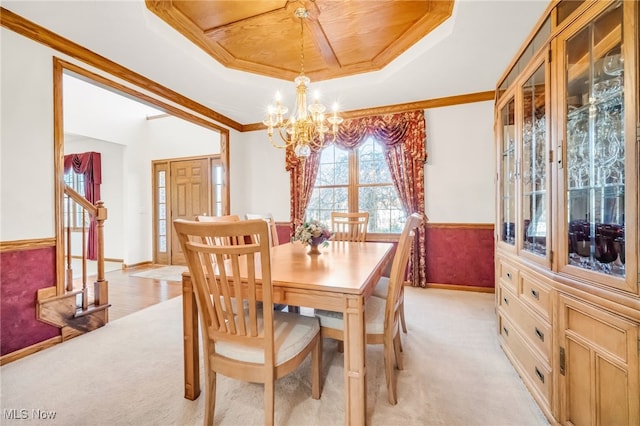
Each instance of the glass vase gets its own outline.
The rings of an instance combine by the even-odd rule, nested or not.
[[[307,252],[308,255],[320,255],[321,253],[317,244],[312,244],[309,246],[309,250]]]

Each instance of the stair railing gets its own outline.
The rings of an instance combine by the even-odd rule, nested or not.
[[[81,209],[82,221],[82,226],[81,230],[82,236],[81,258],[82,278],[82,309],[86,310],[90,304],[87,283],[87,238],[86,217],[94,217],[96,221],[97,237],[97,278],[94,284],[94,298],[93,303],[95,307],[108,304],[108,284],[104,276],[104,223],[107,218],[107,210],[104,206],[104,202],[98,201],[95,206],[83,196],[69,186],[65,184],[64,192],[67,197],[67,209],[65,221],[66,231],[65,235],[66,257],[66,265],[65,282],[67,291],[73,291],[72,244],[72,217],[74,213],[72,207],[73,203],[77,204]]]

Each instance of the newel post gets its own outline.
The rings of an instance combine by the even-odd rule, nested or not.
[[[107,210],[104,206],[104,202],[100,200],[96,204],[96,216],[97,242],[97,280],[94,284],[94,305],[97,306],[103,305],[108,303],[108,283],[104,278],[104,223],[107,218]]]

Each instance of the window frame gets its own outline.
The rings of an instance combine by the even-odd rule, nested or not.
[[[367,183],[363,184],[359,183],[360,159],[358,152],[359,146],[352,149],[348,149],[336,144],[332,144],[337,148],[346,151],[348,158],[348,180],[347,184],[324,185],[314,185],[313,190],[317,188],[324,188],[328,189],[339,188],[347,188],[347,204],[349,213],[359,212],[359,189],[371,187],[392,187],[397,196],[397,191],[393,182],[388,184],[376,183]],[[380,242],[394,242],[398,240],[399,232],[367,232],[367,241]],[[382,146],[381,142],[372,136],[367,136],[367,140],[372,139],[374,143]],[[307,214],[308,206],[305,210],[305,215]],[[327,145],[324,149],[332,145]],[[315,178],[317,183],[318,177]]]

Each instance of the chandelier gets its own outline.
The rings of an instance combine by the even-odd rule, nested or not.
[[[280,93],[276,93],[275,105],[270,105],[267,110],[267,117],[263,122],[267,127],[269,141],[275,148],[293,148],[296,156],[303,158],[311,155],[311,148],[321,148],[324,144],[327,133],[331,134],[335,140],[338,129],[343,120],[337,113],[337,103],[333,107],[333,112],[325,118],[326,107],[318,101],[317,95],[312,104],[307,106],[307,93],[310,79],[304,75],[304,55],[303,20],[309,16],[309,11],[302,7],[295,10],[294,15],[300,19],[301,73],[294,81],[296,86],[296,102],[295,109],[288,119],[284,118],[289,109],[282,105]],[[274,142],[274,133],[276,129],[282,142]]]

